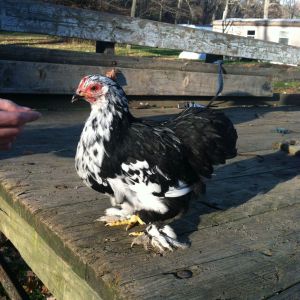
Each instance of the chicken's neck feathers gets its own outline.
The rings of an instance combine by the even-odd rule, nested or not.
[[[83,156],[92,158],[92,161],[85,161],[92,168],[95,166],[101,168],[104,159],[111,156],[111,152],[117,147],[120,142],[120,139],[124,138],[131,123],[134,118],[130,113],[127,107],[122,107],[119,103],[115,103],[112,101],[103,102],[107,99],[103,99],[103,101],[98,104],[92,104],[90,116],[88,118],[85,124],[77,151],[77,157],[81,156],[83,151],[87,152],[89,156],[83,155]]]

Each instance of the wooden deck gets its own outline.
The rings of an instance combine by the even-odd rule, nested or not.
[[[108,228],[94,221],[108,205],[108,199],[84,186],[76,174],[74,168],[74,153],[83,122],[88,114],[88,110],[44,111],[42,120],[28,126],[11,153],[1,153],[0,170],[1,193],[0,202],[0,228],[19,250],[27,262],[58,299],[161,299],[300,299],[300,177],[300,159],[272,149],[272,143],[287,139],[300,139],[300,108],[254,108],[241,107],[225,109],[238,128],[240,153],[252,152],[252,156],[239,156],[217,169],[212,180],[208,182],[207,195],[195,203],[188,215],[174,224],[181,236],[191,241],[191,247],[186,250],[178,250],[163,257],[152,254],[137,246],[130,248],[131,239],[123,228]],[[138,115],[172,113],[178,110],[157,110],[136,111]],[[283,127],[295,131],[283,136],[275,132],[276,127]]]

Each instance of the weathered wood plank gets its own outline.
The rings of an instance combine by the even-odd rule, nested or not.
[[[0,203],[0,212],[1,216],[0,221],[0,229],[12,242],[26,261],[37,275],[51,291],[57,299],[71,300],[76,299],[80,300],[85,299],[98,300],[102,299],[88,284],[73,271],[71,267],[56,254],[36,231],[21,217],[15,211],[4,199],[5,195],[1,192]]]
[[[181,299],[185,298],[194,299],[264,299],[280,290],[286,286],[299,282],[299,269],[300,257],[297,244],[299,240],[296,236],[299,232],[289,236],[287,245],[283,239],[277,237],[276,242],[261,242],[259,247],[254,240],[254,247],[251,246],[238,254],[229,255],[224,248],[223,250],[228,256],[198,264],[196,263],[182,269],[180,267],[167,270],[162,270],[154,276],[142,278],[129,282],[124,283],[123,287],[127,292],[129,299],[134,290],[134,297],[143,297],[143,299]],[[180,279],[176,276],[180,270],[188,270],[193,272],[193,277],[186,279]],[[234,243],[234,232],[232,232],[232,238],[228,236],[231,241],[228,244]],[[240,244],[242,239],[240,238],[235,243]],[[220,234],[216,234],[215,238],[219,238]],[[199,252],[204,250],[200,247]]]
[[[0,45],[0,56],[2,60],[30,61],[37,62],[46,62],[51,63],[83,65],[124,68],[145,69],[168,70],[177,70],[193,72],[213,73],[217,73],[217,65],[205,63],[193,60],[171,59],[167,59],[156,57],[144,57],[120,56],[96,53],[49,49],[28,47],[12,45]],[[280,65],[261,64],[224,64],[223,67],[225,74],[238,75],[245,75],[266,76],[272,80],[300,80],[300,68]]]
[[[80,132],[77,124],[82,123],[86,117],[86,112],[65,111],[64,113],[56,112],[44,112],[44,118],[30,125],[19,140],[13,153],[7,153],[1,163],[0,179],[6,193],[14,197],[5,199],[10,205],[36,232],[76,273],[93,287],[102,284],[102,290],[111,290],[126,299],[183,299],[187,297],[194,299],[236,298],[241,299],[247,298],[256,299],[270,296],[300,281],[299,234],[300,230],[299,215],[300,209],[298,163],[293,164],[286,158],[270,154],[271,151],[258,153],[265,156],[265,161],[261,164],[252,157],[240,157],[217,169],[215,177],[208,184],[207,201],[217,198],[224,211],[206,207],[201,202],[196,201],[190,215],[176,224],[192,243],[191,247],[185,251],[178,250],[163,257],[153,256],[139,247],[130,248],[131,239],[123,228],[109,228],[93,221],[102,214],[108,203],[102,196],[82,186],[74,171],[74,151]],[[299,120],[299,111],[290,112],[272,108],[257,108],[253,109],[239,108],[228,111],[240,128],[252,130],[253,126],[242,126],[250,122],[263,129],[264,122],[270,124],[273,117],[279,125],[292,123]],[[249,140],[255,144],[258,136],[268,138],[262,129],[246,136],[240,135],[241,142]],[[187,269],[194,273],[190,279],[177,279],[176,272]],[[229,174],[240,170],[240,180],[227,178]],[[255,118],[254,113],[263,113],[266,118],[260,119]],[[29,155],[21,155],[24,150],[35,150]],[[262,176],[256,176],[255,171],[256,167],[260,173],[267,172]],[[140,114],[151,114],[151,109],[145,112],[136,111]]]
[[[109,69],[99,66],[67,65],[61,64],[30,62],[6,61],[0,60],[0,75],[2,79],[0,83],[0,92],[5,93],[41,93],[64,94],[72,94],[83,76],[91,74],[104,74]],[[217,75],[210,73],[187,72],[183,71],[153,70],[143,70],[139,69],[119,68],[122,73],[118,78],[119,83],[121,84],[128,95],[167,95],[186,96],[205,95],[210,96],[215,94],[217,85]],[[224,75],[224,89],[221,95],[250,96],[272,96],[271,84],[265,77],[259,76],[253,76],[227,75]]]
[[[232,268],[238,257],[240,262],[244,262],[244,268],[238,270],[243,273],[243,287],[245,287],[246,275],[252,262],[255,261],[261,266],[261,261],[255,255],[248,261],[244,261],[245,253],[249,252],[249,248],[260,253],[268,253],[269,245],[261,244],[261,241],[278,239],[278,229],[283,235],[284,244],[286,244],[286,229],[293,228],[288,230],[297,230],[291,224],[278,222],[278,211],[273,218],[276,222],[271,220],[270,216],[263,216],[259,219],[247,218],[247,221],[241,221],[237,224],[232,223],[224,227],[224,229],[214,227],[213,232],[208,229],[205,231],[201,230],[198,235],[193,235],[193,243],[191,251],[201,250],[202,255],[196,260],[191,256],[193,252],[188,252],[184,259],[181,252],[176,252],[176,255],[170,255],[165,259],[155,258],[151,258],[146,254],[147,260],[145,261],[145,253],[138,249],[132,251],[129,246],[130,242],[125,231],[118,229],[109,230],[100,225],[96,226],[91,223],[84,231],[82,225],[65,229],[60,229],[59,232],[64,231],[68,238],[68,243],[75,244],[77,249],[77,253],[93,261],[103,265],[102,247],[105,247],[107,253],[111,269],[113,264],[120,274],[120,266],[122,263],[122,273],[126,272],[119,280],[123,278],[126,291],[132,295],[132,293],[140,292],[140,288],[133,288],[139,285],[136,278],[150,284],[153,280],[141,279],[141,277],[150,276],[144,273],[144,269],[152,275],[151,266],[154,265],[153,270],[156,274],[154,278],[159,278],[160,272],[171,273],[175,272],[181,268],[192,268],[194,273],[196,269],[195,277],[197,274],[197,270],[202,268],[197,265],[197,261],[204,265],[204,270],[207,263],[212,260],[220,261],[220,256],[226,255],[230,257],[234,257],[230,264]],[[42,220],[46,220],[55,231],[58,223],[73,221],[68,215],[72,215],[74,220],[82,218],[83,211],[76,206],[70,210],[53,212],[53,210],[49,210],[47,215],[36,215]],[[233,269],[228,269],[228,261],[221,259],[221,265],[214,263],[214,267],[208,268],[215,270],[216,267],[231,272]],[[265,230],[265,224],[270,224],[276,224],[276,228],[270,229],[274,237],[269,237],[269,231]],[[85,214],[91,218],[94,218],[93,214],[88,213],[94,211],[96,207],[91,207],[86,210]],[[254,236],[251,228],[254,226],[259,226],[263,232],[255,232]],[[217,283],[224,289],[225,284],[219,276]],[[257,274],[256,278],[259,282],[262,273],[255,267]],[[286,214],[290,217],[283,220],[294,220],[293,216],[289,210]],[[128,264],[132,263],[133,260],[135,263],[132,268],[128,268]],[[207,278],[207,275],[201,273],[201,278]],[[230,288],[228,292],[234,295],[234,291]],[[127,263],[125,267],[123,262],[126,256]],[[241,288],[235,292],[242,293]],[[295,213],[299,210],[291,208]],[[256,241],[255,236],[259,236],[259,240]],[[196,283],[197,279],[192,285],[197,287]],[[277,253],[277,248],[271,250]],[[188,260],[193,259],[193,265]],[[224,241],[231,241],[229,245]],[[213,293],[210,288],[207,292]],[[57,218],[61,213],[61,219]],[[273,268],[267,270],[272,272]],[[215,279],[210,280],[216,283]],[[254,289],[253,294],[258,290]],[[197,295],[204,295],[197,292]],[[89,245],[94,245],[91,249]],[[159,261],[159,265],[154,263]],[[167,293],[162,295],[168,296]],[[291,276],[295,276],[293,272]],[[184,292],[189,293],[185,289]],[[74,218],[75,214],[78,217]],[[174,282],[177,282],[174,277]],[[268,288],[271,288],[268,283]]]
[[[123,230],[113,230],[110,235],[101,231],[101,236],[93,225],[64,229],[70,237],[75,234],[76,238],[70,240],[80,249],[80,253],[84,253],[93,264],[101,266],[103,262],[97,251],[88,251],[87,245],[95,244],[100,245],[104,242],[106,251],[111,254],[110,269],[118,269],[120,285],[126,292],[127,298],[134,299],[138,297],[156,299],[157,295],[161,294],[163,298],[169,298],[171,291],[173,299],[181,299],[183,295],[191,290],[193,295],[205,299],[211,299],[204,293],[219,293],[225,290],[233,297],[236,292],[247,295],[250,289],[255,295],[268,295],[290,284],[292,277],[297,283],[299,272],[293,270],[294,264],[299,269],[299,261],[287,261],[286,255],[293,254],[293,246],[297,245],[298,232],[294,234],[295,243],[291,246],[291,237],[288,232],[295,232],[299,226],[294,226],[292,220],[296,220],[292,212],[297,213],[297,207],[290,207],[284,215],[276,211],[253,218],[247,218],[238,222],[230,223],[223,226],[214,227],[196,232],[191,236],[193,243],[191,248],[184,253],[180,251],[170,255],[165,259],[147,256],[139,249],[130,250],[129,245],[130,241]],[[178,281],[171,275],[181,269],[188,269],[200,275],[201,281],[208,280],[208,284],[212,285],[216,288],[203,289],[203,284],[199,285],[199,276],[190,282],[190,287],[178,287]],[[263,272],[273,273],[275,265],[282,273],[280,283],[261,281]],[[241,285],[234,285],[235,291],[231,287],[232,278],[221,279],[229,273],[234,274],[241,273],[243,278]],[[260,259],[264,256],[275,256],[279,251],[281,256],[271,259],[272,268],[265,269]],[[151,296],[152,284],[156,279],[168,284],[164,287],[160,284],[155,294]],[[210,279],[205,272],[200,274],[196,271],[205,269],[211,262],[215,262],[209,267]],[[245,254],[253,251],[253,256],[249,261],[245,260]],[[283,265],[291,277],[286,278],[286,273],[282,269]],[[253,287],[253,277],[260,286]],[[280,250],[276,249],[277,244],[284,245]],[[176,286],[176,294],[169,286]],[[230,258],[230,265],[225,258]],[[238,265],[245,265],[240,269]],[[255,276],[251,273],[256,270]],[[283,247],[287,242],[287,248]],[[82,236],[87,237],[82,240]]]
[[[295,285],[294,285],[287,289],[282,291],[278,291],[278,293],[272,297],[271,297],[268,299],[275,300],[298,300],[300,297],[300,283],[299,283]]]
[[[251,39],[209,31],[205,31],[146,20],[138,19],[92,11],[53,5],[49,4],[26,0],[21,2],[14,0],[1,0],[1,16],[0,29],[4,30],[13,31],[43,33],[53,35],[75,37],[87,39],[142,45],[153,47],[157,47],[209,53],[239,57],[258,59],[281,62],[285,64],[300,64],[300,48],[274,43]]]

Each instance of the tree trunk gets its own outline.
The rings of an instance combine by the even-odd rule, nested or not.
[[[262,18],[267,19],[268,19],[269,4],[270,1],[268,0],[264,0],[264,17]]]
[[[294,18],[296,9],[296,5],[297,5],[295,1],[296,0],[292,0],[290,1],[289,10],[289,16],[292,20]]]
[[[191,23],[193,23],[197,20],[195,20],[195,15],[193,7],[191,6],[189,0],[186,0],[186,2],[188,6],[190,13],[191,19]]]
[[[135,17],[136,9],[137,0],[132,0],[131,12],[130,15],[131,17]]]
[[[177,9],[175,19],[175,24],[179,23],[178,22],[179,17],[182,4],[183,0],[178,0],[177,5]]]
[[[160,5],[159,18],[159,22],[162,22],[163,10],[164,1],[162,0],[161,1]]]
[[[137,0],[132,0],[131,12],[130,15],[131,17],[135,17],[136,11]],[[131,49],[131,45],[127,44],[126,49],[129,50]]]
[[[229,0],[226,0],[225,7],[223,13],[222,19],[223,21],[227,18],[228,12]]]

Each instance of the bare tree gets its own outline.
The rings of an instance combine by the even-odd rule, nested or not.
[[[264,14],[263,18],[266,19],[268,19],[269,6],[270,2],[269,0],[264,0]]]
[[[136,10],[137,0],[132,0],[131,11],[130,15],[131,17],[135,17],[136,13]]]
[[[263,16],[263,2],[260,0],[243,0],[245,1],[241,1],[240,5],[241,13],[241,17],[246,18],[262,18]]]
[[[215,19],[223,19],[236,17],[249,18],[261,18],[265,17],[274,18],[281,18],[279,17],[291,18],[300,17],[300,0],[137,0],[48,0],[43,0],[48,2],[98,10],[130,16],[134,14],[131,13],[134,8],[135,15],[143,18],[173,23],[209,24]]]
[[[161,23],[162,20],[164,8],[164,0],[161,0],[160,3],[159,15],[159,19],[158,19]]]
[[[229,0],[226,0],[225,5],[224,12],[223,10],[222,20],[224,21],[226,19],[228,14]]]
[[[270,2],[269,6],[269,10],[268,15],[269,13],[269,18],[282,18],[283,16],[283,8],[280,2],[280,0],[274,0]]]
[[[283,0],[282,3],[284,14],[285,17],[288,18],[292,18],[290,19],[297,17],[297,14],[299,17],[300,9],[300,2],[299,2],[295,0]]]
[[[177,24],[179,18],[181,13],[181,9],[183,0],[178,0],[177,5],[177,9],[175,17],[175,24]]]

